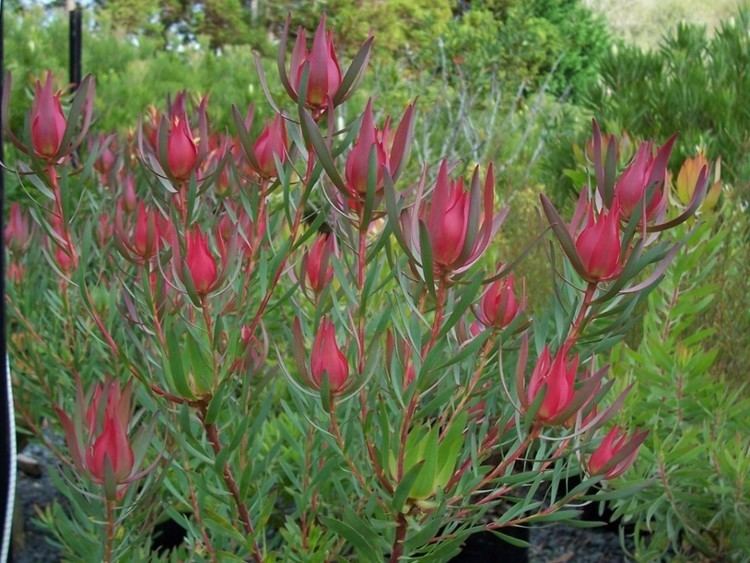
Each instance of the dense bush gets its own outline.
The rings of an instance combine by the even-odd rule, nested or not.
[[[727,377],[713,375],[712,368],[720,352],[710,337],[716,330],[703,322],[723,295],[715,282],[715,271],[723,267],[722,257],[729,233],[719,228],[722,223],[715,217],[702,225],[692,234],[690,247],[678,257],[663,283],[650,297],[639,338],[633,349],[620,348],[613,354],[612,363],[622,386],[633,385],[632,396],[636,399],[625,408],[622,416],[625,423],[643,425],[651,430],[634,472],[615,486],[616,491],[628,491],[634,478],[648,478],[652,485],[634,494],[626,494],[615,503],[626,522],[636,525],[635,559],[639,561],[657,561],[666,556],[686,561],[744,561],[750,550],[750,481],[746,478],[750,472],[750,441],[747,430],[750,403],[744,386],[730,385]],[[749,314],[738,305],[732,309],[738,317]],[[738,214],[727,208],[727,220]]]
[[[722,23],[710,38],[704,26],[680,24],[674,30],[666,29],[659,50],[645,51],[635,46],[622,45],[601,62],[601,81],[586,96],[585,105],[612,130],[622,130],[641,138],[665,138],[677,131],[679,135],[672,162],[676,164],[702,146],[711,159],[722,158],[724,178],[735,186],[742,200],[748,201],[750,196],[750,76],[746,71],[750,61],[750,12],[740,10],[735,17]],[[588,131],[583,126],[575,139],[560,144],[559,151],[549,157],[550,183],[557,182],[560,197],[577,189],[566,176],[557,174],[560,170],[571,167],[569,145],[584,140]]]

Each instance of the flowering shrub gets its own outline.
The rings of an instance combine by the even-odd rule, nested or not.
[[[185,92],[177,94],[164,113],[151,111],[128,138],[90,135],[94,79],[89,76],[68,100],[54,90],[51,76],[38,85],[25,132],[6,134],[24,155],[16,171],[29,197],[25,211],[15,206],[6,239],[10,254],[14,378],[20,424],[38,435],[58,421],[67,437],[60,485],[72,507],[45,519],[71,559],[146,560],[155,523],[168,516],[186,529],[185,549],[194,559],[282,561],[449,559],[471,533],[536,522],[575,521],[574,499],[587,499],[590,486],[628,470],[647,431],[609,426],[628,392],[611,399],[607,369],[594,356],[618,340],[637,306],[663,275],[678,246],[662,234],[691,216],[707,192],[707,167],[698,171],[689,203],[680,210],[668,204],[666,166],[672,141],[657,150],[647,143],[620,175],[617,169],[618,142],[593,127],[593,188],[584,187],[572,220],[565,222],[544,195],[541,206],[565,259],[560,263],[552,246],[549,259],[558,275],[555,303],[532,319],[526,310],[525,283],[511,273],[528,249],[491,268],[485,255],[511,210],[496,207],[493,164],[476,166],[470,174],[456,161],[413,163],[409,158],[417,107],[410,103],[398,120],[379,119],[372,99],[357,120],[343,124],[338,110],[359,86],[373,41],[366,41],[347,67],[337,55],[333,37],[322,19],[309,50],[302,31],[287,58],[288,23],[277,60],[280,80],[291,101],[269,100],[277,115],[260,128],[253,124],[253,109],[232,108],[236,136],[211,130],[206,98],[193,105]],[[562,493],[561,479],[580,474],[581,485]]]

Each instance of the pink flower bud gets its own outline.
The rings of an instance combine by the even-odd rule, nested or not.
[[[55,259],[60,270],[65,274],[70,274],[77,268],[77,256],[68,250],[58,246],[55,252]]]
[[[608,433],[591,456],[588,465],[591,475],[603,475],[607,479],[612,479],[621,475],[631,466],[636,457],[641,444],[647,436],[647,432],[639,432],[629,436],[615,425]]]
[[[136,210],[138,201],[136,190],[135,179],[133,175],[127,172],[122,179],[121,188],[122,195],[120,200],[122,203],[123,208],[126,212],[131,213]]]
[[[175,115],[171,121],[171,126],[168,133],[167,148],[167,162],[169,170],[174,178],[184,181],[189,177],[197,162],[198,152],[196,144],[189,128],[189,124],[186,113],[184,111],[179,115]]]
[[[320,234],[316,239],[303,261],[303,273],[310,288],[316,293],[321,293],[331,281],[334,273],[331,261],[331,257],[334,251],[335,240],[333,236],[329,234]]]
[[[57,155],[66,129],[66,119],[61,107],[60,94],[53,93],[52,73],[48,72],[44,87],[38,80],[35,85],[35,94],[31,114],[31,139],[34,150],[38,156],[49,159]]]
[[[370,159],[370,152],[375,148],[376,164],[376,174],[375,191],[381,191],[383,184],[383,167],[387,165],[387,156],[383,141],[383,134],[375,127],[372,108],[372,100],[370,99],[367,104],[358,135],[353,147],[347,158],[345,170],[345,177],[348,189],[353,195],[366,194],[368,186]]]
[[[330,320],[323,318],[321,322],[311,352],[311,372],[313,381],[318,387],[322,384],[323,376],[327,374],[330,387],[333,392],[337,392],[343,388],[348,378],[349,372],[349,366],[346,358],[337,345],[334,325]]]
[[[514,291],[514,278],[512,274],[507,277],[496,281],[491,284],[484,294],[481,300],[477,316],[481,323],[488,327],[490,326],[501,329],[510,324],[519,312],[520,306],[516,298]]]
[[[294,80],[295,91],[299,92],[301,85],[304,63],[309,63],[306,103],[313,108],[321,108],[327,106],[329,98],[333,98],[342,83],[342,76],[331,34],[326,32],[324,15],[320,21],[314,36],[311,52],[307,53],[306,38],[304,31],[300,28],[292,57],[291,75]]]
[[[448,177],[447,161],[443,161],[439,171],[434,192],[427,225],[429,231],[432,248],[433,259],[436,264],[446,267],[457,261],[464,249],[464,242],[466,238],[469,214],[469,200],[468,195],[464,190],[463,179],[453,180]]]
[[[93,480],[99,483],[103,483],[105,479],[105,468],[108,463],[118,484],[125,482],[132,473],[134,466],[134,455],[127,434],[127,429],[117,409],[120,405],[115,405],[110,402],[105,410],[102,431],[86,452],[86,464]]]
[[[138,207],[135,227],[133,235],[133,249],[138,256],[145,261],[150,260],[155,254],[157,250],[158,237],[154,210],[147,210],[146,206],[141,202]]]
[[[655,157],[653,153],[654,146],[651,142],[641,143],[633,160],[616,182],[614,191],[616,200],[619,204],[622,216],[628,218],[644,197],[648,197],[649,189],[653,190],[650,200],[646,203],[645,209],[646,217],[650,219],[661,214],[664,210],[667,202],[667,194],[664,187],[667,179],[667,162],[674,141],[674,137],[658,149]]]
[[[257,163],[259,167],[258,173],[265,178],[274,178],[277,174],[274,156],[282,163],[286,160],[288,143],[284,118],[278,113],[271,122],[265,125],[253,147],[253,152]]]
[[[198,295],[204,296],[210,292],[215,286],[217,279],[217,267],[215,259],[210,250],[205,236],[197,226],[188,234],[186,256],[186,263],[192,279],[193,284]]]
[[[574,396],[574,386],[576,374],[578,367],[578,358],[577,354],[570,362],[566,358],[569,346],[563,346],[552,361],[549,348],[545,346],[532,373],[528,388],[527,403],[532,404],[542,388],[546,389],[542,403],[537,413],[537,417],[540,422],[547,423],[551,422],[569,406]]]
[[[12,203],[11,205],[8,223],[4,230],[4,238],[6,246],[14,253],[21,253],[27,249],[31,238],[31,232],[29,218],[18,203]]]
[[[625,216],[629,216],[631,212],[643,197],[649,177],[652,160],[653,145],[649,142],[645,142],[640,145],[634,158],[630,165],[623,171],[615,186],[615,193],[621,206],[622,211]]]
[[[15,284],[19,284],[23,281],[25,274],[25,268],[20,264],[14,261],[9,264],[6,275],[11,282]]]
[[[620,274],[623,264],[621,253],[620,222],[620,211],[617,199],[609,211],[602,210],[595,218],[594,212],[589,208],[587,224],[578,236],[576,242],[576,249],[588,277],[588,281],[594,282],[605,281],[615,278]]]
[[[117,156],[114,149],[115,143],[115,134],[109,135],[99,135],[96,145],[99,149],[99,154],[94,164],[94,168],[101,174],[105,176],[109,174],[114,166]]]

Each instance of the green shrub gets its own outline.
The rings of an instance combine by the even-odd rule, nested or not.
[[[742,200],[750,201],[750,76],[745,70],[750,64],[750,11],[739,11],[736,17],[722,23],[710,38],[704,26],[681,24],[665,35],[658,50],[651,52],[632,46],[621,46],[601,62],[601,80],[586,97],[585,104],[608,130],[623,130],[637,137],[665,139],[677,131],[679,135],[673,154],[673,164],[694,153],[699,146],[705,148],[709,159],[723,158],[723,177],[735,186]],[[583,127],[576,136],[560,144],[560,151],[567,154],[554,154],[550,156],[549,170],[556,171],[569,157],[570,144],[581,141],[588,133],[588,127]],[[577,188],[566,177],[555,177],[558,195],[562,197]]]
[[[750,402],[743,390],[712,374],[719,350],[712,342],[713,329],[701,320],[715,305],[719,287],[713,282],[730,232],[717,221],[708,221],[695,229],[688,249],[679,255],[663,282],[650,297],[638,344],[632,349],[617,347],[612,356],[613,369],[622,386],[634,385],[622,415],[628,423],[650,429],[650,434],[632,472],[614,486],[625,493],[632,483],[645,477],[652,480],[651,486],[634,494],[627,494],[617,501],[617,513],[624,515],[626,522],[635,524],[637,532],[647,532],[636,538],[635,560],[656,562],[667,555],[677,561],[720,560],[742,560],[750,550],[750,535],[747,524],[750,514],[750,457],[750,442],[746,430]]]

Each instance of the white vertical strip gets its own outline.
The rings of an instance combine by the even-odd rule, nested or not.
[[[5,525],[2,531],[2,543],[0,546],[0,562],[8,561],[8,556],[11,539],[11,530],[13,519],[16,479],[16,438],[13,402],[12,385],[10,376],[9,359],[6,354],[6,360],[5,383],[8,395],[8,415],[7,426],[3,420],[3,423],[9,431],[10,455],[5,461],[9,478],[8,481],[9,485],[7,495],[7,501],[5,519],[4,521]]]

